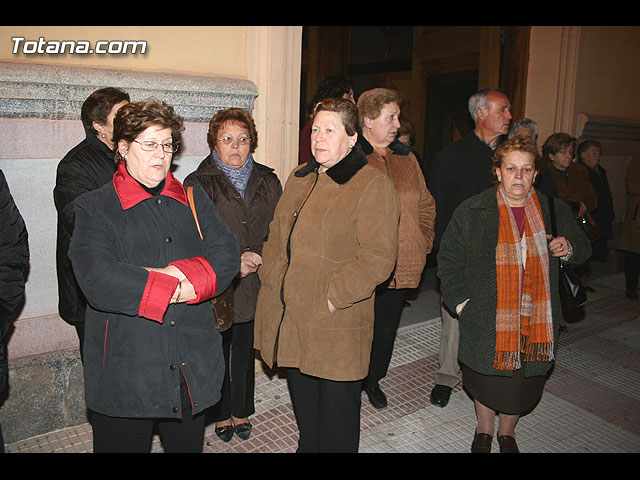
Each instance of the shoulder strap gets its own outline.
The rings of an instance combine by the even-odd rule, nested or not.
[[[548,196],[548,200],[550,211],[550,215],[552,232],[552,236],[555,238],[557,235],[557,231],[556,220],[554,204],[554,197],[550,196],[549,198]]]
[[[194,199],[193,188],[192,186],[188,186],[187,189],[187,195],[188,201],[194,217],[198,231],[200,235],[200,238],[203,239],[203,237],[196,212]]]

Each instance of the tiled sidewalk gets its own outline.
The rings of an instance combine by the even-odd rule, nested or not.
[[[621,285],[621,275],[616,275],[592,283],[598,292],[590,295],[584,319],[568,325],[568,332],[560,336],[557,364],[540,403],[532,413],[521,418],[516,430],[521,452],[552,453],[581,453],[596,452],[607,453],[640,452],[640,304],[625,299]],[[380,385],[389,398],[389,407],[380,411],[373,408],[363,394],[360,453],[464,453],[469,451],[475,425],[475,415],[472,402],[459,386],[455,389],[448,406],[443,409],[431,405],[428,398],[436,368],[440,329],[439,318],[399,329],[390,371]],[[298,434],[285,379],[277,373],[269,375],[259,371],[256,380],[256,412],[251,418],[254,428],[249,440],[243,441],[235,437],[228,443],[221,442],[213,432],[213,425],[208,426],[204,448],[204,453],[286,453],[295,451]],[[92,452],[91,425],[84,424],[7,445],[7,452]],[[162,452],[161,444],[156,437],[151,451]],[[418,299],[410,308],[420,308]],[[494,451],[499,450],[494,440]]]

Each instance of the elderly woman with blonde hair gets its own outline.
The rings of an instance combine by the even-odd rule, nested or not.
[[[377,88],[362,93],[358,100],[359,121],[362,133],[358,141],[370,164],[392,180],[400,200],[401,214],[398,232],[399,237],[398,256],[393,273],[379,285],[376,291],[375,310],[375,329],[369,374],[363,383],[363,388],[373,406],[379,409],[387,407],[387,399],[379,384],[386,375],[393,351],[393,347],[403,308],[407,291],[419,286],[428,255],[431,251],[435,234],[434,229],[436,210],[435,200],[427,188],[422,170],[411,148],[396,138],[401,127],[400,116],[402,98],[398,91],[389,89]]]

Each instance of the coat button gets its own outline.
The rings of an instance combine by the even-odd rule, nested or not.
[[[168,236],[170,237],[166,237],[165,242],[167,243],[171,243],[172,241],[172,237]]]
[[[162,199],[160,198],[156,198],[155,202],[157,205],[161,205],[162,201]]]
[[[170,365],[170,369],[172,370],[176,370],[176,368],[177,368],[175,364],[171,364],[173,365]]]
[[[177,407],[173,407],[172,410],[173,413],[177,413],[178,412],[178,408]]]
[[[173,320],[169,322],[169,324],[171,327],[175,327],[176,324],[175,321],[174,322]]]

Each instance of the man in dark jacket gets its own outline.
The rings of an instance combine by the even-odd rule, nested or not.
[[[83,103],[81,117],[86,134],[86,138],[67,153],[58,165],[56,183],[53,193],[55,205],[58,213],[56,258],[59,304],[59,314],[65,321],[75,327],[79,338],[81,359],[83,347],[86,300],[76,281],[71,264],[67,254],[74,227],[73,201],[84,193],[98,189],[112,180],[116,170],[112,140],[113,118],[120,107],[129,101],[129,95],[116,88],[104,88],[92,93]]]
[[[492,166],[493,153],[506,137],[511,119],[511,106],[509,98],[501,90],[493,88],[478,91],[470,97],[468,104],[469,112],[475,123],[475,129],[463,138],[448,145],[435,156],[429,186],[430,190],[435,198],[437,213],[435,227],[434,250],[438,250],[441,238],[455,210],[462,201],[487,189],[493,185]],[[439,358],[440,368],[435,374],[436,384],[430,395],[431,403],[443,407],[447,405],[453,388],[460,382],[458,359],[458,339],[459,333],[457,319],[441,304],[442,328]]]
[[[27,269],[29,260],[28,235],[24,221],[14,201],[2,171],[0,169],[0,223],[2,227],[0,231],[0,395],[3,394],[8,385],[8,353],[7,348],[8,332],[19,304],[23,297],[25,288],[25,281],[24,274]],[[0,425],[0,452],[4,452],[4,442]]]

